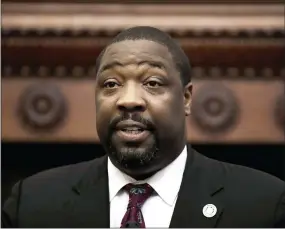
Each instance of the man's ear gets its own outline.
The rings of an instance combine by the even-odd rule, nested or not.
[[[192,96],[192,90],[193,86],[192,82],[189,82],[184,88],[184,105],[185,115],[188,116],[191,114],[191,110]]]

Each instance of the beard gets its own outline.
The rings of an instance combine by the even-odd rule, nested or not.
[[[142,168],[147,166],[151,164],[157,157],[157,152],[159,151],[158,142],[155,137],[151,139],[153,139],[150,144],[145,143],[145,144],[138,145],[127,143],[121,144],[117,143],[115,139],[111,137],[110,137],[108,141],[108,152],[110,156],[115,163],[119,164],[126,169],[134,169],[134,170]]]
[[[137,113],[129,114],[131,113],[125,113],[120,116],[115,117],[110,123],[107,134],[106,143],[105,147],[112,161],[124,168],[134,170],[144,168],[152,163],[157,157],[157,153],[159,150],[157,133],[154,129],[154,125],[152,121],[148,119],[144,118]],[[116,136],[116,132],[115,127],[119,122],[126,120],[132,120],[143,124],[151,130],[151,135],[144,142],[140,143],[129,143],[120,141]]]

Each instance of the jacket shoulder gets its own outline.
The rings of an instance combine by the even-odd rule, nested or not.
[[[76,195],[73,189],[75,185],[88,175],[90,177],[96,177],[100,172],[100,165],[104,165],[105,157],[102,157],[91,161],[87,161],[51,169],[43,171],[19,181],[14,186],[11,194],[5,203],[2,210],[2,227],[16,227],[19,225],[33,225],[32,222],[36,223],[41,220],[56,219],[61,215],[64,206],[70,204],[70,201],[75,199]],[[31,220],[34,216],[35,219]]]
[[[231,184],[236,186],[238,185],[242,185],[241,187],[253,188],[255,189],[258,187],[263,188],[269,191],[271,190],[272,191],[276,190],[277,191],[284,190],[285,184],[285,182],[277,177],[265,172],[255,169],[240,165],[233,164],[229,163],[221,162],[220,165],[223,169],[227,175],[227,182]]]
[[[252,168],[241,165],[235,164],[230,163],[221,161],[207,157],[195,151],[193,152],[196,156],[202,169],[208,171],[206,172],[210,177],[214,175],[216,179],[220,179],[224,180],[226,185],[230,185],[244,187],[248,189],[253,188],[254,185],[267,187],[271,185],[274,189],[284,189],[285,185],[285,182],[277,177],[257,169]]]
[[[92,174],[95,178],[99,165],[103,163],[105,157],[101,157],[90,161],[79,162],[79,163],[63,166],[58,167],[43,171],[26,178],[22,182],[22,191],[28,191],[37,192],[46,189],[50,191],[54,189],[58,192],[61,190],[59,189],[64,187],[69,188],[82,178],[85,174],[92,170]]]
[[[224,225],[231,225],[232,222],[236,222],[239,227],[243,227],[242,222],[251,222],[253,227],[260,227],[260,225],[266,225],[266,227],[285,226],[285,182],[278,178],[265,172],[239,165],[219,161],[211,159],[205,159],[208,161],[209,171],[216,174],[217,179],[223,182],[224,186],[223,197],[222,197],[227,209],[224,213],[223,220]]]

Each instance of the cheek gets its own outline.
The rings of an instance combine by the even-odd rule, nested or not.
[[[109,101],[98,98],[96,101],[95,110],[96,108],[96,120],[97,128],[100,132],[101,129],[107,129],[106,126],[110,121],[110,119],[112,115],[112,111],[113,107],[112,105],[112,101],[108,100]]]
[[[170,98],[165,98],[162,100],[152,100],[152,103],[150,112],[153,117],[152,117],[155,122],[157,126],[165,130],[166,129],[170,131],[177,128],[180,126],[179,123],[183,123],[184,113],[184,109],[183,104],[181,101],[168,97]]]
[[[109,113],[111,109],[112,110],[115,105],[116,101],[116,99],[113,95],[113,97],[108,97],[101,95],[103,94],[98,94],[96,97],[96,101],[95,105],[96,109],[96,113],[100,113],[98,114],[105,113]]]

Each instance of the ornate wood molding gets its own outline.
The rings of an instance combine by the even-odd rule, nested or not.
[[[44,31],[50,30],[59,32],[70,31],[77,33],[81,31],[88,31],[94,33],[102,31],[113,34],[125,28],[138,25],[151,25],[165,30],[171,33],[183,34],[189,30],[199,32],[208,31],[213,34],[218,31],[226,31],[234,35],[238,31],[262,31],[266,33],[272,33],[272,31],[283,31],[284,27],[284,17],[282,5],[278,4],[274,5],[260,4],[259,5],[239,4],[235,5],[227,4],[218,5],[214,4],[186,4],[182,5],[146,4],[137,4],[133,5],[127,4],[106,4],[102,5],[98,4],[75,4],[47,3],[20,3],[16,4],[10,3],[4,3],[2,6],[2,29],[7,30],[18,30],[27,31],[31,30]]]
[[[83,80],[43,79],[2,79],[2,105],[4,108],[2,114],[2,139],[6,141],[97,141],[95,116],[96,117],[94,97],[95,93],[94,88],[94,80],[88,79]],[[254,143],[261,142],[276,143],[284,142],[284,132],[281,124],[276,125],[276,120],[279,124],[279,115],[282,115],[275,106],[277,99],[284,91],[284,82],[275,80],[266,81],[262,80],[249,81],[247,80],[221,80],[217,81],[213,80],[194,80],[193,102],[196,100],[192,110],[195,114],[190,115],[187,122],[188,140],[194,142],[222,142],[226,143],[235,142]],[[32,89],[34,95],[29,97],[28,101],[32,101],[40,95],[46,95],[46,89],[42,89],[47,87],[48,97],[55,101],[55,108],[62,104],[62,99],[58,99],[58,92],[62,94],[61,98],[64,98],[65,104],[68,105],[68,115],[55,111],[60,109],[50,109],[52,114],[62,114],[58,116],[65,119],[62,125],[58,125],[52,130],[44,128],[32,128],[32,132],[28,129],[23,127],[23,120],[17,111],[19,104],[22,104],[23,94],[27,89],[31,91],[30,87],[35,85],[41,85],[36,92]],[[204,112],[204,105],[212,98],[216,98],[227,106],[221,109],[220,115],[213,116],[212,112]],[[202,93],[206,88],[215,86],[209,93]],[[35,121],[34,110],[32,107],[32,116],[28,119]],[[36,114],[36,120],[41,119],[43,116]],[[31,106],[25,106],[30,114]],[[217,89],[222,89],[221,93],[216,93]],[[216,110],[215,100],[212,109]],[[203,122],[211,125],[198,125]],[[202,109],[202,111],[197,113],[196,109]],[[49,114],[47,119],[51,120]],[[51,88],[58,88],[52,91]],[[197,122],[197,114],[199,117]],[[28,124],[31,128],[29,120]],[[231,97],[235,99],[229,99]]]
[[[2,76],[7,77],[29,76],[42,77],[94,77],[94,70],[95,60],[99,53],[116,33],[129,26],[146,24],[162,28],[178,40],[188,56],[193,68],[193,77],[230,78],[240,77],[245,78],[259,77],[270,78],[284,78],[285,49],[284,14],[282,4],[232,4],[228,3],[218,4],[211,3],[205,4],[179,4],[175,5],[163,4],[96,4],[92,3],[84,4],[78,2],[66,4],[58,2],[34,3],[21,1],[17,3],[6,2],[2,6]]]
[[[94,77],[94,67],[96,58],[101,51],[110,40],[106,38],[88,38],[84,37],[78,38],[48,37],[40,37],[36,38],[30,37],[22,37],[8,36],[2,38],[2,48],[3,62],[2,73],[4,77],[13,75],[14,76],[73,76],[81,77],[90,76]],[[285,43],[284,38],[245,38],[241,39],[219,38],[180,38],[178,39],[189,58],[190,62],[194,68],[194,75],[201,76],[228,77],[235,76],[258,77],[284,77],[285,49]]]
[[[74,79],[95,78],[95,65],[87,67],[78,65],[73,67],[68,66],[60,65],[53,67],[41,65],[39,66],[34,66],[24,65],[15,67],[10,65],[4,65],[2,68],[2,78],[29,78],[33,77],[40,78],[65,78]],[[285,79],[285,68],[280,69],[280,71],[276,71],[271,68],[265,67],[261,69],[255,69],[250,67],[246,68],[228,67],[193,67],[192,72],[192,77],[195,79],[230,79],[228,80],[245,79],[249,80],[252,79]]]

